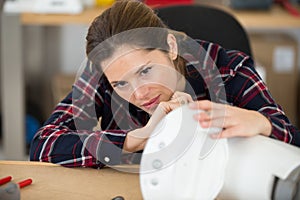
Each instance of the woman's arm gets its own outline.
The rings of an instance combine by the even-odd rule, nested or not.
[[[127,131],[117,130],[94,131],[93,128],[97,125],[99,117],[103,116],[103,109],[109,100],[105,100],[105,95],[110,88],[106,79],[101,77],[97,70],[88,62],[81,74],[75,82],[71,93],[63,100],[58,104],[50,117],[38,131],[35,136],[31,144],[30,151],[30,160],[56,163],[71,167],[81,166],[90,167],[102,167],[106,165],[120,164],[122,150]],[[112,125],[107,128],[116,129]]]
[[[126,136],[126,131],[117,130],[109,131],[93,131],[92,128],[96,125],[98,121],[90,116],[82,114],[77,119],[74,115],[75,110],[79,110],[83,108],[77,108],[76,105],[72,104],[72,93],[70,93],[56,108],[50,117],[41,129],[36,134],[31,144],[30,155],[30,160],[55,163],[70,167],[82,166],[99,168],[105,165],[110,165],[119,164],[124,141]],[[91,127],[89,128],[77,130],[75,121],[82,122]],[[98,107],[101,106],[96,104]]]
[[[194,117],[200,122],[200,124],[205,127],[212,126],[216,126],[224,128],[223,132],[218,137],[249,136],[260,134],[274,138],[283,141],[287,143],[296,144],[295,135],[298,134],[296,128],[292,125],[280,106],[276,104],[264,82],[261,79],[253,67],[243,66],[238,71],[234,77],[225,84],[227,94],[227,101],[232,105],[226,105],[218,104],[208,101],[200,101],[190,106],[195,109],[201,109],[207,111]]]
[[[259,76],[254,68],[255,67],[243,67],[238,71],[238,76],[246,79],[245,86],[244,88],[241,88],[243,92],[240,100],[239,101],[240,106],[250,110],[255,110],[267,118],[270,122],[272,126],[270,137],[280,140],[287,143],[295,144],[295,135],[299,134],[296,128],[292,125],[290,121],[284,112],[281,106],[277,104],[275,99],[273,99],[269,90],[266,85]]]

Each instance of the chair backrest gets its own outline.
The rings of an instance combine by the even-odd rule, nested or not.
[[[174,6],[159,7],[155,9],[157,14],[165,23],[169,28],[175,30],[185,32],[189,36],[194,39],[200,39],[205,40],[219,44],[225,48],[239,50],[251,56],[252,54],[249,40],[246,32],[240,23],[229,13],[223,10],[213,7],[201,5],[178,5]]]

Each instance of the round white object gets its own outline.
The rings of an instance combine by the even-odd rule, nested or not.
[[[143,153],[140,169],[140,181],[142,193],[145,200],[175,199],[215,199],[221,190],[224,183],[225,171],[228,159],[228,147],[226,139],[211,139],[208,134],[217,134],[222,130],[218,128],[211,128],[203,129],[200,125],[192,116],[200,111],[192,110],[186,105],[171,112],[159,123],[149,139]]]

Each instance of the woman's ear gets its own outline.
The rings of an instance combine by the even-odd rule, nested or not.
[[[169,47],[169,55],[172,60],[175,60],[177,58],[178,54],[178,48],[176,39],[174,35],[172,34],[168,34],[167,38],[167,42]]]

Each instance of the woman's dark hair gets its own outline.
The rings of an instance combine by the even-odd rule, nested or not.
[[[125,44],[149,49],[150,50],[157,49],[166,50],[170,49],[167,43],[167,36],[169,32],[166,25],[163,22],[150,7],[139,1],[129,0],[121,0],[115,2],[111,7],[106,10],[100,15],[94,19],[88,30],[88,33],[86,37],[86,53],[89,59],[95,64],[113,55],[116,48]],[[178,58],[174,62],[176,69],[183,74],[185,74],[185,67],[179,67],[183,64],[183,59],[178,56]],[[126,30],[129,34],[123,34]],[[117,35],[119,37],[112,37]]]

